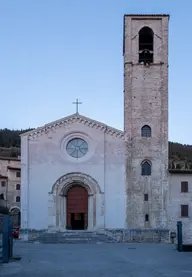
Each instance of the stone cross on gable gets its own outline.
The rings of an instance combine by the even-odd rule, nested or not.
[[[83,103],[81,102],[79,102],[77,98],[75,102],[73,102],[71,103],[76,105],[76,113],[80,113],[78,111],[78,105]]]

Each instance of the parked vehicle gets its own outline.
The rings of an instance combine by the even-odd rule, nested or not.
[[[19,226],[13,226],[12,232],[13,236],[13,238],[19,238]]]

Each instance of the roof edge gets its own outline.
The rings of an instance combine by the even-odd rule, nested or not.
[[[80,118],[91,121],[97,124],[102,125],[102,126],[110,129],[114,131],[119,133],[120,134],[124,135],[124,131],[117,129],[106,124],[96,120],[89,118],[78,113],[73,113],[75,114],[72,114],[68,116],[61,118],[55,121],[53,121],[42,126],[27,132],[20,135],[20,137],[21,137],[25,136],[30,135],[43,129],[44,128],[45,128],[58,123],[58,122],[67,120],[74,117]]]
[[[185,170],[173,169],[169,169],[169,173],[174,174],[192,174],[192,170]]]
[[[144,17],[150,17],[148,16],[153,17],[166,17],[170,18],[170,14],[124,14],[124,17],[128,16],[126,17],[139,17],[137,16]]]

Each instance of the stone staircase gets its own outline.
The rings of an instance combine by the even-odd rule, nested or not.
[[[114,243],[118,242],[114,239],[101,232],[87,231],[68,231],[64,232],[56,232],[52,233],[46,232],[39,234],[40,235],[37,234],[29,239],[29,242],[35,243],[54,244],[93,244],[110,243]]]

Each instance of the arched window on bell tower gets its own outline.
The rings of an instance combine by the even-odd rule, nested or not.
[[[139,63],[143,63],[144,65],[148,64],[153,63],[153,59],[154,43],[154,34],[152,29],[148,27],[143,27],[139,32]]]

